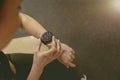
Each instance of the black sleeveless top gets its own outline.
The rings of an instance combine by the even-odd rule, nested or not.
[[[0,80],[2,79],[3,80],[11,80],[13,76],[13,74],[10,68],[9,61],[6,55],[2,52],[0,52]]]

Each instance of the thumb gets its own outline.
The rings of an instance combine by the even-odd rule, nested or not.
[[[50,44],[50,48],[48,50],[44,51],[44,54],[49,54],[50,55],[56,53],[56,47],[55,49],[54,45]]]
[[[38,43],[36,49],[35,48],[35,53],[40,51],[42,43],[40,43],[42,42]]]

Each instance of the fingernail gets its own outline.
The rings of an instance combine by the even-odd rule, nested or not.
[[[73,67],[76,67],[75,63]]]
[[[66,68],[69,68],[69,66],[66,66]]]
[[[53,40],[55,37],[56,36],[53,36]]]
[[[60,42],[60,40],[57,41]]]

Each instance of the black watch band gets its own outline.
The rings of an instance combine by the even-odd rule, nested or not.
[[[46,32],[42,35],[41,40],[41,42],[45,44],[46,46],[48,44],[52,41],[53,33],[52,33],[48,31],[49,32]]]

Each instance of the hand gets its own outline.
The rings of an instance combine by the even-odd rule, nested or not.
[[[40,77],[43,71],[45,66],[57,58],[58,58],[59,54],[60,56],[62,52],[61,51],[61,45],[59,41],[58,40],[56,41],[53,36],[52,42],[49,44],[48,45],[49,49],[46,51],[41,52],[40,49],[41,45],[38,45],[38,46],[34,54],[33,63],[30,73],[27,79],[28,80],[39,80]]]
[[[43,51],[43,52],[40,51],[40,47],[41,45],[38,46],[36,51],[35,52],[33,62],[33,64],[39,66],[37,67],[42,66],[42,68],[43,68],[48,64],[57,58],[58,58],[58,56],[62,54],[61,49],[61,45],[59,41],[60,40],[55,40],[54,36],[51,43],[47,45],[49,48],[47,51]]]
[[[62,55],[57,58],[59,61],[67,67],[75,67],[76,66],[73,62],[73,61],[75,58],[75,51],[67,45],[62,43],[61,46],[61,50],[63,51]]]

